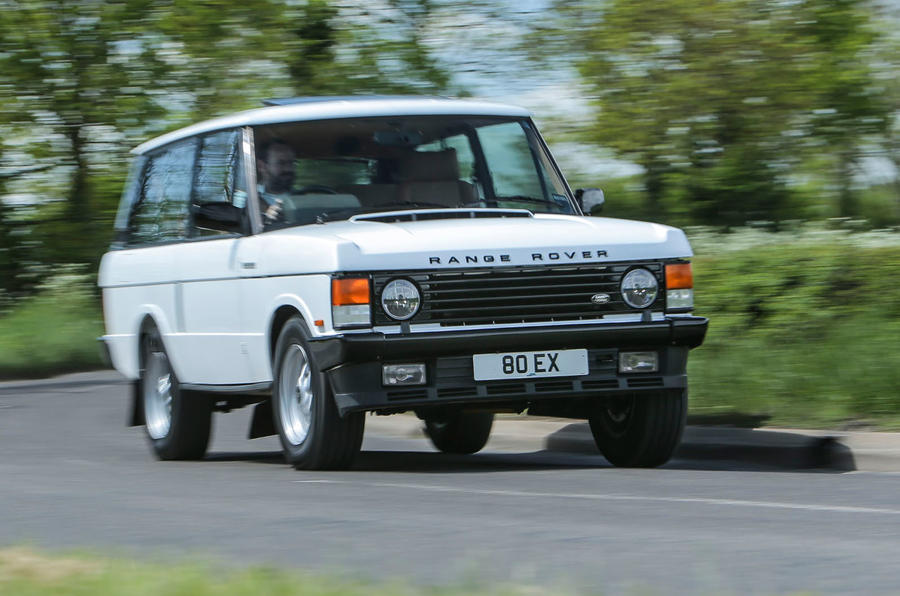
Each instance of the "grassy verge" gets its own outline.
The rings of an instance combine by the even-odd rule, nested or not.
[[[92,293],[90,287],[82,276],[60,276],[47,285],[38,296],[15,307],[0,318],[0,379],[35,378],[76,371],[103,368],[96,340],[103,332],[102,316],[97,298]]]
[[[321,576],[308,573],[294,573],[259,567],[236,571],[197,564],[177,566],[84,556],[50,556],[26,549],[0,549],[0,593],[21,596],[256,596],[261,595],[294,596],[454,596],[458,595],[535,596],[562,593],[531,587],[508,587],[486,588],[468,585],[446,588],[415,587],[408,584],[381,582],[373,583]]]
[[[774,425],[834,426],[871,425],[886,429],[900,429],[900,283],[900,235],[896,232],[851,233],[819,228],[774,234],[750,229],[725,235],[697,229],[689,231],[697,256],[695,260],[696,312],[710,318],[711,324],[706,344],[692,353],[689,365],[692,415],[714,418],[737,413],[748,414]],[[24,303],[0,319],[0,378],[26,378],[101,367],[95,338],[103,332],[100,308],[84,279],[60,277],[33,300]]]
[[[875,425],[885,428],[900,428],[900,284],[900,246],[877,236],[752,234],[730,239],[717,237],[714,242],[697,241],[698,255],[694,262],[697,312],[710,317],[711,325],[705,345],[693,352],[689,366],[693,414],[719,414],[736,411],[768,417],[768,424],[815,426]],[[723,239],[734,250],[723,250]]]

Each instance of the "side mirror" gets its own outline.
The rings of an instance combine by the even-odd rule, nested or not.
[[[591,215],[593,211],[600,211],[605,201],[605,196],[602,190],[598,188],[590,188],[586,189],[580,189],[576,190],[575,195],[584,214]]]

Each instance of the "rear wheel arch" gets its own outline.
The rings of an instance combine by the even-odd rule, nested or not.
[[[143,426],[146,422],[143,404],[142,384],[139,376],[139,378],[131,382],[131,406],[128,421],[128,426]],[[145,367],[144,356],[142,347],[145,337],[156,329],[158,334],[159,327],[155,320],[151,314],[145,314],[142,319],[138,327],[137,339],[135,348],[137,352],[138,374],[142,375]]]
[[[142,369],[144,364],[143,361],[143,356],[141,353],[141,344],[145,336],[155,330],[160,334],[160,338],[162,342],[162,335],[159,330],[159,326],[151,314],[145,314],[141,321],[137,338],[137,344],[139,364],[139,368]]]
[[[154,325],[147,325],[146,332],[140,335],[140,345],[142,365],[139,383],[145,430],[152,449],[159,459],[166,460],[201,459],[207,451],[211,434],[212,410],[210,400],[204,395],[181,389],[177,373],[172,367],[159,329]]]

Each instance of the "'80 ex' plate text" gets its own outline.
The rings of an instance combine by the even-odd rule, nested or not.
[[[579,376],[589,374],[587,349],[571,349],[566,350],[505,353],[485,354],[473,355],[474,381],[491,380],[570,376]]]

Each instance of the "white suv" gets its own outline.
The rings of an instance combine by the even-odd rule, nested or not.
[[[256,404],[249,437],[279,434],[287,460],[299,469],[347,468],[360,448],[366,412],[392,414],[411,411],[424,420],[427,434],[440,451],[471,454],[486,445],[496,411],[588,419],[600,451],[616,466],[654,466],[667,462],[680,439],[687,409],[686,355],[704,339],[708,320],[692,315],[691,249],[682,231],[664,225],[584,216],[583,210],[603,199],[598,190],[572,194],[527,111],[507,105],[431,98],[350,97],[279,100],[266,107],[190,126],[140,145],[116,221],[117,239],[99,268],[107,333],[103,338],[115,368],[134,382],[132,425],[144,424],[154,451],[162,459],[201,458],[208,447],[212,412]]]

